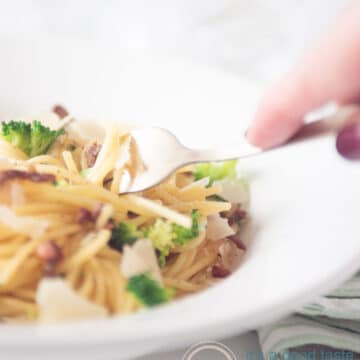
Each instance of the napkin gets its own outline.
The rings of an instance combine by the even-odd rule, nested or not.
[[[318,298],[314,302],[299,309],[294,315],[258,330],[259,339],[265,359],[269,360],[282,359],[302,359],[306,360],[325,359],[334,359],[345,360],[360,359],[360,271],[354,277],[329,295]]]

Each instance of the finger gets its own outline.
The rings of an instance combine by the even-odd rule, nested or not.
[[[336,147],[338,152],[344,157],[350,160],[360,160],[360,112],[359,108],[353,108],[349,115],[345,117],[344,125],[340,130],[337,135],[336,142]]]
[[[340,18],[334,29],[322,39],[318,45],[280,82],[271,88],[265,95],[259,106],[252,125],[247,134],[249,141],[255,145],[266,148],[278,145],[285,141],[301,127],[304,115],[308,112],[325,103],[334,100],[342,104],[358,100],[360,93],[360,27],[357,22],[360,17],[360,3],[357,3],[346,11]]]

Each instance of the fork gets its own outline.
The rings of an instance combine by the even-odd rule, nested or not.
[[[237,143],[231,146],[218,148],[198,150],[188,148],[181,144],[175,135],[166,129],[154,127],[144,127],[133,130],[131,134],[136,142],[140,156],[144,163],[144,171],[136,176],[125,192],[127,193],[143,191],[160,183],[176,170],[186,165],[204,162],[214,162],[244,158],[257,155],[273,149],[263,149],[252,145],[247,141],[245,136]],[[334,115],[306,124],[286,143],[278,147],[283,147],[336,133],[342,128],[349,114],[349,109],[344,108],[337,111]]]

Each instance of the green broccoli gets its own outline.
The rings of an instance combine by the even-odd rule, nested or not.
[[[144,231],[144,236],[149,239],[152,243],[154,247],[159,253],[159,263],[161,267],[165,265],[166,258],[169,254],[170,250],[173,246],[174,235],[171,223],[165,221],[161,219],[157,219],[156,222]]]
[[[137,231],[136,226],[132,224],[124,222],[121,222],[113,228],[112,231],[111,237],[109,241],[109,246],[116,250],[121,251],[122,251],[124,245],[132,245],[140,236],[141,238],[141,233]]]
[[[85,168],[87,169],[83,169],[80,173],[80,176],[84,177],[85,179],[89,173],[91,169],[92,168]]]
[[[38,121],[34,121],[30,124],[22,121],[12,121],[8,122],[2,122],[1,127],[1,136],[7,141],[24,152],[30,157],[41,155],[46,153],[58,137],[64,133],[64,129],[56,130],[52,130],[49,128],[44,126]]]
[[[199,236],[199,225],[198,221],[199,217],[199,214],[196,210],[192,212],[192,225],[190,229],[184,227],[177,224],[172,224],[173,231],[174,235],[175,233],[174,244],[179,245],[185,245],[191,240]]]
[[[121,222],[114,227],[108,244],[112,248],[121,252],[123,249],[124,245],[131,245],[135,243],[138,238],[147,238],[151,241],[153,246],[157,251],[158,255],[158,259],[160,266],[164,266],[171,249],[178,245],[185,245],[191,240],[199,235],[199,225],[198,221],[199,215],[197,211],[192,211],[192,225],[190,229],[181,226],[162,219],[157,219],[154,224],[147,228],[137,229],[135,225],[125,222]]]
[[[217,194],[213,194],[215,195],[211,195],[206,198],[209,201],[227,202],[227,200],[221,196]]]
[[[61,188],[67,187],[69,184],[66,180],[60,179],[62,180],[57,180],[52,184],[55,186]]]
[[[27,153],[29,152],[30,140],[31,125],[27,123],[19,121],[20,122],[12,121],[5,123],[7,122],[2,122],[1,134],[4,139],[9,142],[14,146],[21,149],[23,152]]]
[[[199,180],[206,177],[209,177],[209,186],[211,186],[214,181],[221,180],[225,178],[236,178],[236,172],[237,160],[231,160],[227,161],[218,163],[202,163],[197,165],[193,173],[195,180]]]
[[[158,219],[154,224],[144,231],[144,236],[149,239],[150,239],[154,247],[159,253],[159,261],[161,267],[165,265],[166,258],[169,254],[171,248],[173,248],[177,245],[185,245],[191,240],[199,235],[199,226],[198,221],[199,215],[197,211],[192,211],[192,225],[190,229],[184,227],[161,219]]]
[[[136,275],[129,278],[127,286],[127,290],[135,297],[138,302],[147,307],[158,305],[169,301],[172,297],[172,293],[171,289],[167,289],[161,286],[157,281],[152,279],[148,274],[144,273],[142,274]]]

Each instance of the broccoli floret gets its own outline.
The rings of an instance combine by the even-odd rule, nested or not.
[[[87,169],[83,169],[80,173],[80,176],[84,177],[85,178],[86,178],[91,169],[89,168],[85,168]]]
[[[226,202],[227,202],[227,200],[221,196],[217,194],[213,194],[215,195],[211,195],[206,198],[207,200],[211,201]]]
[[[174,245],[173,240],[174,242],[174,235],[171,223],[165,221],[161,219],[157,219],[155,223],[146,230],[144,232],[145,237],[149,239],[152,243],[154,247],[159,253],[159,263],[161,267],[165,265],[166,260],[165,259],[169,254],[170,250]]]
[[[120,222],[119,224],[112,229],[112,232],[111,237],[109,241],[109,246],[116,250],[121,251],[122,251],[124,245],[131,245],[141,236],[140,232],[138,232],[135,225],[128,223],[124,222]]]
[[[199,235],[199,226],[198,221],[199,215],[197,211],[193,211],[192,216],[192,225],[190,229],[181,226],[162,219],[157,219],[155,223],[147,228],[137,229],[135,225],[125,222],[121,222],[114,227],[108,244],[112,248],[121,252],[123,249],[124,245],[131,245],[135,243],[137,239],[143,237],[147,238],[151,241],[153,246],[157,251],[158,255],[158,259],[160,266],[164,266],[171,249],[178,245],[184,245]]]
[[[134,295],[138,302],[145,306],[149,307],[161,304],[167,302],[171,299],[172,295],[172,291],[165,288],[161,286],[158,282],[152,279],[148,274],[144,273],[142,274],[136,275],[129,278],[127,286],[127,290]]]
[[[173,232],[175,235],[174,243],[177,245],[185,245],[191,240],[199,236],[199,225],[198,221],[199,217],[199,213],[197,211],[193,211],[192,214],[192,225],[190,229],[184,227],[177,224],[172,224]]]
[[[28,155],[30,148],[30,141],[31,125],[27,123],[19,121],[20,122],[14,121],[8,122],[2,122],[1,134],[3,138],[14,146],[20,149]]]
[[[49,149],[57,138],[64,133],[64,129],[58,130],[52,130],[49,128],[44,126],[38,121],[34,121],[30,124],[22,121],[12,121],[8,122],[2,122],[1,127],[1,134],[4,139],[27,154],[30,158],[38,155],[45,154]]]
[[[56,131],[44,126],[38,121],[33,121],[31,126],[30,145],[30,152],[29,157],[33,157],[47,152],[54,142],[60,135],[64,134],[64,130],[62,129]]]
[[[237,160],[231,160],[226,162],[216,163],[202,163],[197,165],[193,173],[195,180],[199,180],[206,177],[209,177],[209,186],[213,185],[213,182],[217,180],[221,180],[225,178],[236,178],[236,170]]]
[[[175,247],[177,245],[184,245],[194,238],[199,235],[199,228],[198,219],[199,215],[197,211],[193,211],[192,216],[192,225],[190,229],[181,226],[161,219],[159,219],[151,226],[144,232],[144,236],[149,239],[150,239],[154,247],[159,253],[159,263],[161,267],[165,265],[166,258],[169,254],[171,248]]]
[[[67,187],[70,184],[65,180],[57,180],[52,184],[55,186],[61,188]]]

